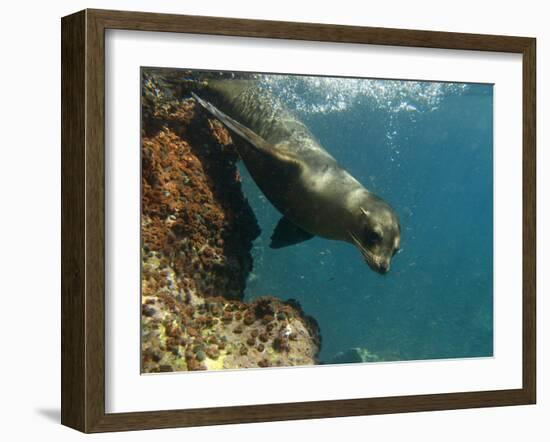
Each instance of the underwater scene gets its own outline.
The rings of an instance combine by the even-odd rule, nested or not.
[[[141,69],[141,138],[142,178],[141,373],[485,357],[493,356],[493,85],[487,84],[206,71],[145,67]]]

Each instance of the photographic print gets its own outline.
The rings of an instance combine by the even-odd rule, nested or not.
[[[379,79],[236,72],[225,72],[142,67],[141,76],[141,373],[392,362],[493,356],[493,85],[399,79]]]

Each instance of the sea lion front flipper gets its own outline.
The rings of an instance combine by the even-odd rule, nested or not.
[[[305,231],[293,223],[285,217],[282,217],[275,228],[271,238],[270,248],[276,249],[300,243],[311,239],[314,235]]]
[[[193,98],[214,116],[227,126],[230,130],[234,132],[253,146],[256,150],[269,156],[278,161],[300,167],[300,163],[288,153],[276,148],[262,137],[247,127],[227,115],[207,101],[202,99],[193,92],[191,92]]]

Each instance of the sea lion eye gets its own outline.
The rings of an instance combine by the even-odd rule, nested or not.
[[[374,230],[366,229],[365,234],[365,239],[366,243],[371,245],[379,243],[381,241],[382,237],[381,233],[376,230]]]

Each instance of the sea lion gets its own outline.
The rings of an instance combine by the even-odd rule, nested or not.
[[[272,94],[260,88],[255,80],[222,80],[209,80],[208,87],[197,91],[203,97],[191,92],[199,104],[246,142],[237,144],[238,152],[255,182],[268,199],[283,215],[273,233],[270,246],[276,248],[298,243],[317,235],[326,238],[351,243],[358,248],[371,269],[381,274],[389,272],[391,260],[400,247],[400,224],[396,214],[389,204],[368,190],[336,161],[321,145],[305,125]]]

